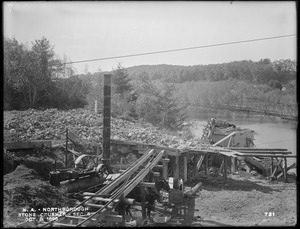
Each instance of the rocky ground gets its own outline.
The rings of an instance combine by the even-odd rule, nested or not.
[[[253,176],[241,172],[237,174],[230,174],[226,182],[218,173],[213,172],[206,177],[201,172],[194,182],[186,184],[186,189],[193,187],[199,180],[203,183],[195,198],[186,199],[185,203],[172,208],[168,208],[171,219],[168,225],[179,226],[255,226],[259,225],[286,226],[295,225],[297,217],[296,181],[290,178],[291,183],[284,183],[280,181],[273,183],[260,176]],[[36,227],[35,222],[24,222],[24,217],[19,217],[19,213],[25,209],[34,208],[41,205],[57,207],[62,206],[73,206],[73,200],[66,199],[62,191],[50,185],[47,179],[48,171],[52,170],[57,152],[45,149],[34,152],[5,152],[5,171],[3,188],[4,192],[4,212],[3,219],[4,227]],[[18,112],[4,112],[4,132],[9,133],[9,141],[55,140],[64,141],[66,128],[72,129],[84,142],[92,152],[96,143],[101,144],[102,132],[102,115],[83,110],[58,111],[54,109],[44,111],[30,110]],[[186,148],[201,148],[206,147],[207,143],[193,137],[187,123],[185,130],[175,133],[141,122],[136,122],[112,118],[111,133],[113,139],[160,145],[179,149]],[[132,154],[122,154],[122,157],[126,158],[125,162],[130,163],[138,157]],[[167,226],[162,224],[154,224],[153,220],[149,219],[147,224],[141,223],[137,226]],[[154,212],[153,217],[159,212]],[[62,163],[58,167],[63,167]]]
[[[8,131],[12,139],[15,141],[48,140],[60,140],[65,138],[65,132],[67,128],[73,131],[90,147],[95,144],[100,144],[102,141],[102,123],[103,119],[102,114],[97,114],[88,110],[81,109],[62,111],[55,109],[50,109],[43,111],[29,109],[29,110],[17,112],[4,112],[5,123],[4,124],[4,131]],[[181,149],[186,148],[194,148],[194,149],[206,147],[208,144],[198,139],[193,137],[189,130],[189,126],[192,123],[186,123],[186,127],[182,131],[172,132],[141,121],[131,121],[115,118],[111,118],[111,139],[149,144],[152,144]]]

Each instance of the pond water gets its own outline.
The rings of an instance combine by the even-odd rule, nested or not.
[[[223,119],[238,126],[242,128],[246,128],[250,129],[254,131],[254,143],[257,148],[283,148],[287,149],[292,152],[293,155],[297,155],[297,130],[298,122],[296,121],[284,120],[279,117],[274,117],[237,112],[204,110],[199,110],[197,113],[191,116],[191,120],[195,120],[196,124],[194,131],[194,133],[197,137],[201,137],[203,128],[207,124],[207,120],[213,117]],[[297,158],[288,158],[287,160],[289,165],[295,162]]]

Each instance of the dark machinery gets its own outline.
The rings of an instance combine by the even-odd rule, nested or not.
[[[73,194],[80,191],[86,190],[94,186],[99,186],[105,182],[108,175],[108,171],[105,165],[101,163],[98,164],[93,155],[89,155],[83,154],[78,157],[75,161],[75,168],[55,170],[50,172],[49,177],[49,181],[51,185],[56,186],[62,185],[64,187],[67,194]]]

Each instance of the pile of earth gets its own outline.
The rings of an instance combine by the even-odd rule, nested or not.
[[[73,206],[75,202],[73,200],[65,198],[64,194],[64,190],[52,186],[40,176],[38,174],[35,170],[28,168],[24,165],[19,165],[14,171],[8,174],[4,175],[3,192],[4,196],[3,200],[4,210],[4,216],[3,220],[4,224],[4,227],[8,227],[15,226],[20,223],[25,223],[25,217],[20,217],[19,213],[23,213],[25,208],[29,213],[30,209],[36,210],[40,208],[57,207]]]
[[[95,144],[98,144],[102,142],[102,126],[103,118],[102,114],[97,114],[89,110],[80,109],[76,109],[65,111],[54,109],[48,109],[43,111],[31,109],[14,113],[13,113],[10,119],[5,122],[4,126],[4,130],[9,132],[17,141],[48,140],[60,140],[65,138],[65,132],[67,128],[73,131],[81,138],[89,148],[93,148]],[[134,142],[148,144],[153,144],[172,148],[181,149],[187,148],[194,149],[201,149],[206,148],[210,144],[193,137],[190,130],[191,123],[185,123],[183,130],[174,132],[163,129],[141,121],[131,121],[115,118],[111,118],[111,139],[117,140]]]
[[[33,150],[27,151],[29,150],[14,151],[16,152],[10,151],[4,151],[3,156],[4,166],[3,170],[4,174],[12,173],[19,165],[23,165],[27,167],[36,171],[44,180],[48,180],[49,176],[49,172],[56,169],[60,169],[64,168],[63,160],[64,154],[63,152],[56,149],[46,148],[38,148]]]

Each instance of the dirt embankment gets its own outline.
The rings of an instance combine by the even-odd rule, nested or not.
[[[3,191],[4,195],[3,201],[4,205],[3,212],[3,227],[15,227],[19,226],[24,227],[34,227],[38,224],[34,221],[29,221],[29,217],[19,214],[26,213],[33,213],[37,214],[36,210],[37,211],[42,211],[42,208],[71,206],[75,204],[74,200],[67,199],[65,196],[64,191],[58,188],[51,186],[48,181],[44,180],[34,169],[27,168],[25,165],[21,164],[12,172],[4,175]],[[35,211],[30,211],[33,209]]]

